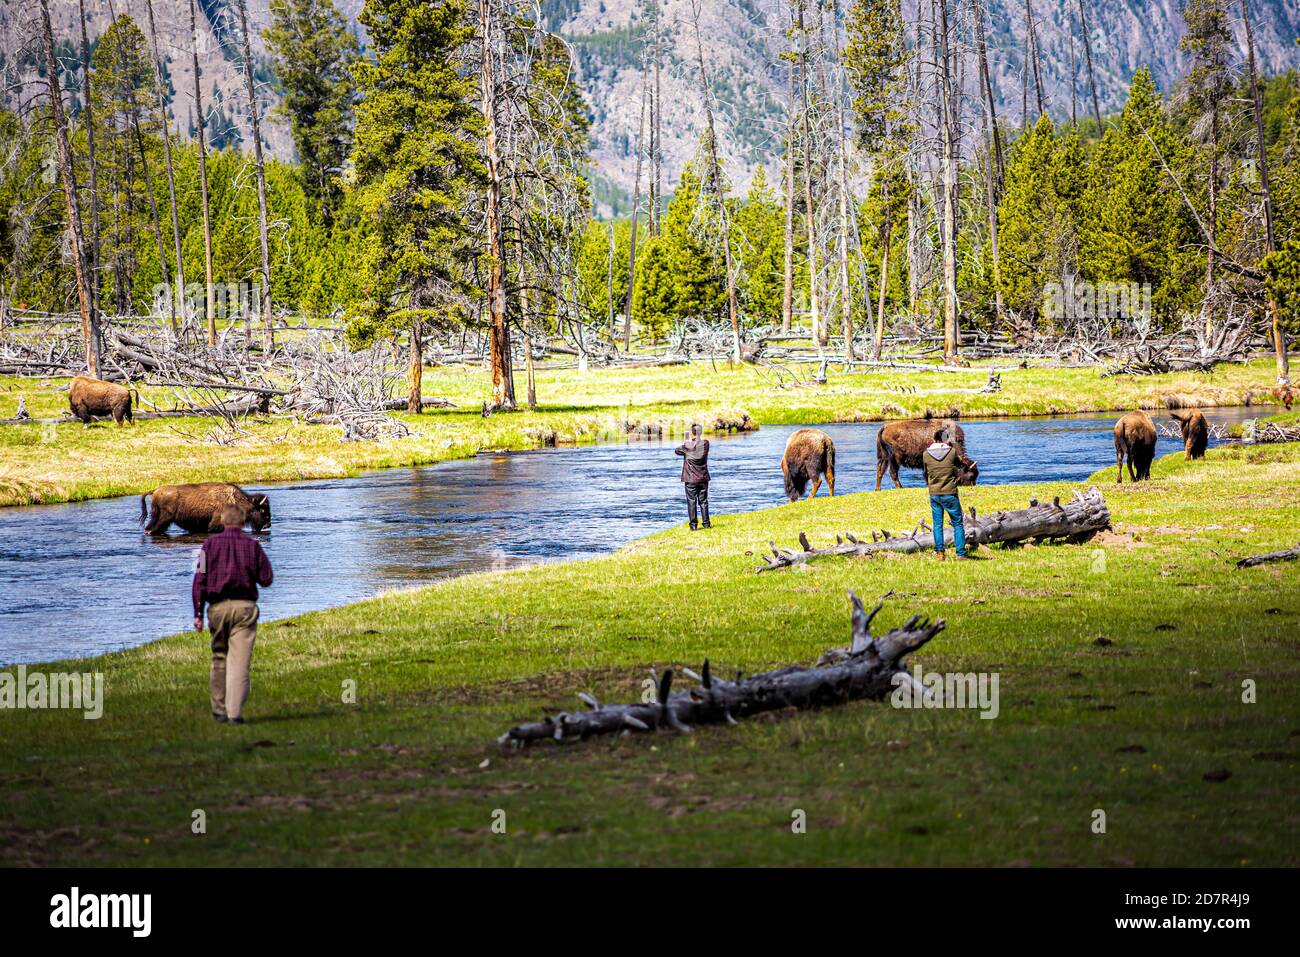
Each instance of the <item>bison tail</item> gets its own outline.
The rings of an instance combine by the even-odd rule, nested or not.
[[[147,518],[147,511],[146,500],[150,493],[145,493],[140,496],[140,522],[143,526]]]

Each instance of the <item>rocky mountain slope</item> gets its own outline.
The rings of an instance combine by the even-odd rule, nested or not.
[[[745,188],[758,164],[778,162],[785,110],[785,65],[779,60],[790,15],[789,0],[658,0],[663,33],[661,83],[665,188],[670,189],[697,147],[703,120],[692,3],[700,4],[700,33],[719,112],[718,123],[734,188]],[[632,185],[652,0],[539,0],[546,24],[571,42],[592,114],[595,195],[604,210],[626,208]],[[1147,64],[1165,89],[1186,69],[1178,44],[1183,31],[1179,0],[1083,0],[1102,111],[1119,108],[1134,70]],[[1047,109],[1058,118],[1090,113],[1078,0],[1031,0]],[[234,6],[229,0],[198,0],[200,58],[207,104],[218,144],[248,139],[241,78],[231,41]],[[991,67],[1001,116],[1019,123],[1030,69],[1026,55],[1026,5],[1020,0],[988,0]],[[182,133],[194,130],[188,0],[153,0],[174,97],[174,110]],[[1251,3],[1257,56],[1264,73],[1275,73],[1300,66],[1300,6],[1292,0],[1255,0]],[[0,66],[17,73],[35,50],[36,0],[7,0],[0,8]],[[145,0],[84,0],[92,39],[102,31],[114,13],[126,13],[145,23]],[[78,8],[75,0],[50,0],[52,21],[65,55],[74,58]],[[847,10],[849,0],[828,0],[823,7],[808,5],[808,26],[815,30],[820,16],[826,46],[836,43],[830,24]],[[253,42],[265,108],[277,97],[260,35]],[[269,145],[279,156],[293,153],[285,125],[274,120],[267,125]],[[903,0],[912,33],[930,16],[933,0]],[[269,0],[248,0],[253,30],[258,34],[269,18]],[[365,0],[339,0],[340,9],[353,23]],[[1240,58],[1245,49],[1237,1],[1231,4]],[[956,2],[956,15],[968,24],[972,4]],[[973,95],[976,74],[972,64],[962,80]],[[1026,93],[1032,115],[1036,98],[1031,86]],[[974,118],[978,103],[971,98],[967,109]]]

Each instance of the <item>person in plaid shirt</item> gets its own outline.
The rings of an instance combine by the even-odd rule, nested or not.
[[[243,531],[245,514],[238,506],[228,505],[220,514],[222,531],[205,541],[196,559],[192,591],[195,631],[203,631],[203,608],[206,604],[211,636],[212,663],[210,681],[211,709],[215,720],[236,724],[244,723],[242,713],[250,688],[251,659],[259,615],[258,588],[271,586],[273,579],[272,567],[261,545]]]

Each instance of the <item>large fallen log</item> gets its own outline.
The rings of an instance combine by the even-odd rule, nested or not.
[[[1241,559],[1236,563],[1238,568],[1245,568],[1273,562],[1288,561],[1300,559],[1300,544],[1294,548],[1256,555]]]
[[[1086,493],[1075,491],[1073,499],[1063,505],[1057,497],[1050,503],[1040,503],[1034,498],[1027,509],[998,512],[981,518],[972,505],[965,520],[965,538],[968,546],[990,544],[995,542],[1012,543],[1033,539],[1083,541],[1110,525],[1109,511],[1101,492],[1094,486]],[[871,533],[872,541],[866,541],[848,533],[837,537],[837,544],[824,548],[812,548],[805,533],[799,533],[801,551],[780,549],[771,541],[772,556],[765,556],[765,565],[755,569],[761,572],[798,565],[829,556],[847,556],[866,557],[879,552],[915,553],[934,547],[931,529],[923,520],[912,533],[894,534],[884,530]],[[953,544],[953,530],[947,526],[944,536],[945,544]]]
[[[812,667],[792,666],[732,681],[717,678],[706,659],[699,674],[685,668],[682,673],[699,683],[699,687],[672,692],[674,673],[671,669],[656,677],[657,700],[633,704],[602,704],[587,692],[577,695],[591,710],[548,715],[544,720],[514,727],[498,738],[499,745],[521,748],[536,740],[575,741],[602,734],[670,729],[688,734],[695,725],[726,723],[764,712],[792,707],[803,709],[862,699],[882,700],[894,688],[896,680],[917,684],[907,671],[902,657],[924,645],[946,627],[943,620],[932,622],[914,615],[905,625],[873,639],[869,625],[881,606],[867,614],[861,601],[851,592],[851,645],[826,651]]]

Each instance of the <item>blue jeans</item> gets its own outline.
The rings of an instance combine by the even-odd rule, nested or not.
[[[944,530],[943,523],[945,511],[950,518],[954,534],[954,542],[957,555],[966,556],[963,516],[958,494],[931,496],[933,534],[936,552],[944,552]]]

